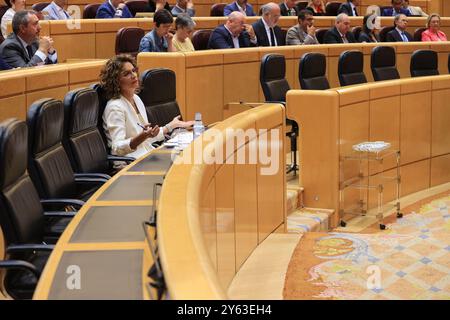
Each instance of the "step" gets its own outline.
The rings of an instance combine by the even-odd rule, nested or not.
[[[301,208],[294,211],[288,215],[287,220],[287,232],[290,233],[319,232],[325,231],[329,231],[330,225],[330,218],[333,214],[334,210],[327,209],[311,208]]]
[[[303,202],[302,198],[303,192],[303,187],[301,187],[297,185],[290,185],[288,182],[287,189],[287,215],[289,215],[300,207],[302,207]]]

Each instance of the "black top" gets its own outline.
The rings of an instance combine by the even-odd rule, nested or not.
[[[336,27],[333,27],[333,28],[327,31],[324,37],[324,44],[343,43],[344,43],[342,38]],[[346,37],[347,41],[350,43],[355,43],[356,41],[352,32],[347,32]]]
[[[362,30],[358,38],[358,42],[366,42],[368,43],[375,42],[374,39],[370,35],[363,31]],[[373,34],[375,37],[377,41],[376,42],[380,42],[379,36],[375,34]]]
[[[261,18],[256,22],[252,24],[257,40],[258,46],[270,46],[270,41],[268,38],[266,31],[265,26]],[[285,38],[281,29],[279,26],[274,26],[276,27],[273,27],[274,34],[278,46],[284,46],[285,44]]]

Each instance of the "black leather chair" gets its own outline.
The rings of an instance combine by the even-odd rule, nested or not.
[[[379,34],[380,42],[386,42],[387,33],[395,29],[395,27],[393,26],[386,26],[381,28]]]
[[[101,3],[93,3],[85,6],[83,13],[83,19],[95,19],[98,8],[101,6]]]
[[[355,84],[367,83],[367,80],[363,70],[364,68],[364,57],[362,52],[358,51],[345,51],[340,54],[338,65],[338,74],[341,87]]]
[[[223,17],[224,15],[224,9],[227,4],[228,3],[217,3],[213,5],[212,4],[210,11],[210,16],[214,17],[212,16]]]
[[[417,28],[414,33],[413,37],[414,41],[421,42],[422,40],[422,33],[428,29],[424,27],[420,27],[422,28]]]
[[[410,68],[411,77],[430,76],[439,75],[438,66],[438,56],[436,52],[432,50],[417,50],[411,55]]]
[[[260,72],[260,81],[266,102],[276,102],[285,104],[286,100],[286,94],[290,87],[288,82],[285,77],[286,65],[284,56],[277,54],[267,54],[262,57]],[[285,133],[290,138],[291,146],[291,167],[290,165],[286,173],[294,172],[294,176],[298,170],[297,159],[297,150],[298,124],[290,119],[286,119],[286,123],[292,126],[292,131]]]
[[[396,56],[395,51],[393,47],[383,46],[378,46],[373,49],[371,55],[371,68],[374,80],[379,81],[397,79],[401,78],[396,67]]]
[[[148,5],[148,1],[144,0],[130,0],[125,3],[134,18],[137,12],[147,12],[149,8]]]
[[[196,51],[201,50],[207,50],[208,48],[208,44],[210,36],[212,32],[212,30],[196,30],[193,34],[192,38],[192,42],[194,47]]]
[[[27,299],[31,298],[39,276],[53,247],[44,243],[55,243],[59,236],[75,214],[75,212],[44,212],[44,206],[48,206],[52,202],[40,200],[34,185],[27,172],[28,130],[26,123],[15,119],[8,119],[0,124],[0,222],[4,235],[7,249],[6,251],[14,261],[1,261],[0,266],[8,270],[4,281],[5,287],[10,296],[16,299]],[[76,202],[65,202],[61,200],[58,204],[65,203],[76,204]]]
[[[301,57],[299,67],[299,80],[301,88],[307,90],[325,90],[330,88],[330,86],[326,76],[326,58],[324,54],[318,53],[306,53]]]
[[[321,29],[317,29],[315,33],[316,35],[316,37],[319,43],[322,44],[324,43],[324,37],[326,33],[329,29],[330,28],[319,28]]]
[[[156,124],[161,127],[172,121],[173,118],[181,114],[176,98],[176,78],[175,73],[171,70],[163,68],[147,70],[142,74],[141,79],[142,89],[139,94],[146,108],[148,119],[151,124]]]
[[[107,180],[115,171],[112,166],[112,161],[120,161],[131,162],[135,158],[108,155],[107,148],[97,125],[99,117],[99,101],[97,93],[93,88],[82,88],[73,90],[66,94],[64,101],[65,119],[63,140],[63,144],[70,159],[74,171],[78,173],[104,173]]]
[[[136,27],[125,27],[118,30],[116,35],[115,50],[115,54],[129,54],[136,57],[139,51],[140,40],[144,37],[145,33],[143,29]]]
[[[75,174],[62,143],[64,120],[64,110],[62,102],[58,100],[46,98],[37,101],[32,104],[27,115],[27,122],[29,129],[29,143],[28,170],[41,198],[45,199],[52,198],[70,198],[85,201],[93,194],[100,185],[108,180],[104,175],[97,174],[79,173]]]
[[[327,3],[325,7],[325,15],[328,16],[337,16],[338,10],[342,2],[331,1]]]

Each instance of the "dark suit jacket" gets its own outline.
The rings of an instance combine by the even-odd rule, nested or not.
[[[0,56],[0,70],[6,70],[11,69],[11,65],[10,67]]]
[[[347,3],[342,3],[338,10],[338,14],[343,13],[347,14],[349,16],[355,16],[354,12],[353,11],[349,2],[345,2]],[[359,14],[357,11],[357,15]]]
[[[327,31],[324,36],[324,44],[344,43],[336,27],[333,27],[333,28]],[[348,33],[347,31],[346,37],[349,43],[356,43],[353,33],[349,31]]]
[[[270,41],[266,32],[264,24],[261,17],[257,22],[256,22],[252,24],[255,34],[256,34],[258,46],[270,46]],[[279,47],[280,46],[284,46],[285,44],[285,36],[283,36],[283,33],[280,27],[276,26],[273,28],[276,41]]]
[[[288,16],[288,10],[284,2],[283,2],[279,4],[281,16]],[[291,8],[295,10],[295,16],[299,15],[298,14],[298,11],[297,6],[293,6],[295,7]]]
[[[36,66],[43,61],[37,55],[33,55],[30,59],[26,49],[14,33],[11,33],[1,45],[0,48],[0,54],[4,61],[4,62],[14,68],[19,67],[29,67]],[[31,45],[33,54],[38,50],[39,46],[38,40]],[[53,62],[48,58],[43,62],[46,64],[53,64]]]
[[[368,43],[375,42],[368,34],[363,31],[361,31],[361,33],[359,35],[358,42],[364,42]],[[377,42],[380,42],[378,35],[375,35],[375,37],[377,40]]]
[[[224,25],[220,25],[213,30],[209,39],[208,44],[208,49],[223,49],[234,48],[234,44],[231,35]],[[240,34],[239,39],[239,44],[240,48],[253,46],[250,41],[250,37],[246,31],[245,31]]]
[[[382,13],[381,12],[381,16],[393,16],[394,9],[392,7],[390,8],[384,9]],[[401,8],[399,13],[396,13],[396,15],[399,14],[405,14],[406,16],[410,16],[411,14],[409,10],[402,8]]]
[[[237,6],[236,2],[234,2],[224,7],[224,16],[228,16],[231,12],[235,11],[239,11],[239,9]],[[246,6],[246,16],[255,16],[254,10],[253,9],[251,5],[247,3]]]
[[[96,14],[96,18],[114,18],[116,11],[116,9],[111,6],[108,1],[106,1],[99,7]],[[123,9],[121,18],[133,18],[133,16],[126,5]]]
[[[403,40],[397,29],[394,29],[386,34],[386,42],[403,42]],[[410,42],[413,41],[413,36],[406,31],[405,32],[406,36]]]

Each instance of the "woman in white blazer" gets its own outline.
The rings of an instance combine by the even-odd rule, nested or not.
[[[156,141],[162,141],[165,135],[176,128],[186,128],[193,125],[193,121],[180,121],[179,116],[174,118],[172,121],[161,128],[156,125],[149,124],[145,107],[142,101],[136,93],[140,87],[136,62],[134,58],[128,55],[117,55],[108,61],[100,74],[101,84],[104,89],[109,100],[103,114],[103,118],[104,128],[112,154],[122,156],[127,156],[138,158],[153,149],[152,143]]]

